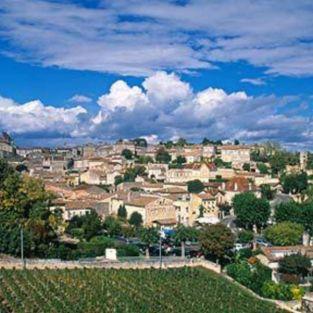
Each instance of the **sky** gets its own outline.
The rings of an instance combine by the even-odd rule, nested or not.
[[[204,138],[228,140],[238,139],[247,143],[269,141],[278,141],[287,149],[310,150],[313,146],[313,2],[309,0],[258,0],[180,0],[116,0],[0,0],[0,129],[9,132],[20,146],[50,146],[71,145],[89,142],[113,141],[122,138],[144,137],[151,143],[183,137],[193,142],[199,142]]]

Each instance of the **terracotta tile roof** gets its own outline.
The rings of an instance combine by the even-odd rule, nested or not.
[[[198,198],[199,197],[203,200],[211,200],[216,198],[210,193],[208,192],[205,193],[202,193],[198,194]]]
[[[307,255],[308,257],[313,258],[313,246],[309,246],[298,245],[294,246],[279,246],[267,247],[263,247],[262,250],[265,256],[271,261],[277,261],[283,257],[285,255],[300,253]]]
[[[65,207],[66,210],[77,210],[90,209],[95,207],[97,202],[95,201],[82,201],[75,200],[73,201],[66,202]]]
[[[225,146],[221,146],[220,149],[223,150],[240,150],[244,149],[245,150],[250,150],[250,147],[249,146],[241,145],[223,145]]]
[[[230,180],[226,182],[225,186],[225,190],[228,191],[236,191],[240,192],[255,191],[256,189],[255,185],[251,184],[248,179],[244,177],[239,177],[237,176],[230,179]]]
[[[160,198],[156,197],[144,196],[141,196],[136,198],[135,198],[129,201],[126,201],[125,204],[131,205],[133,206],[144,207],[150,203],[155,201]]]

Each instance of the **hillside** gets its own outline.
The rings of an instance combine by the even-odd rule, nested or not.
[[[94,269],[60,270],[0,270],[0,312],[77,312],[150,312],[180,312],[199,313],[203,312],[222,313],[261,313],[282,312],[269,303],[260,301],[235,285],[214,273],[201,268],[183,268],[179,269],[159,270],[154,269],[144,270],[110,270]]]

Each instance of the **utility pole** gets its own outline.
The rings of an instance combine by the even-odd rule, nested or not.
[[[21,225],[20,232],[21,248],[21,259],[23,267],[24,270],[26,267],[26,262],[24,256],[24,241],[23,228]]]
[[[160,233],[159,246],[159,252],[160,266],[160,270],[162,267],[162,234],[160,229]]]

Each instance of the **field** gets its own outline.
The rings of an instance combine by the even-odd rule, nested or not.
[[[201,268],[181,268],[164,270],[151,269],[147,270],[113,270],[91,269],[59,270],[0,270],[0,312],[18,312],[22,313],[35,312],[75,313],[84,312],[119,312],[123,313],[130,312],[138,313],[151,312],[164,312],[173,313],[178,312],[199,313],[203,312],[222,313],[263,313],[282,312],[269,303],[258,300],[242,289],[214,273]]]

